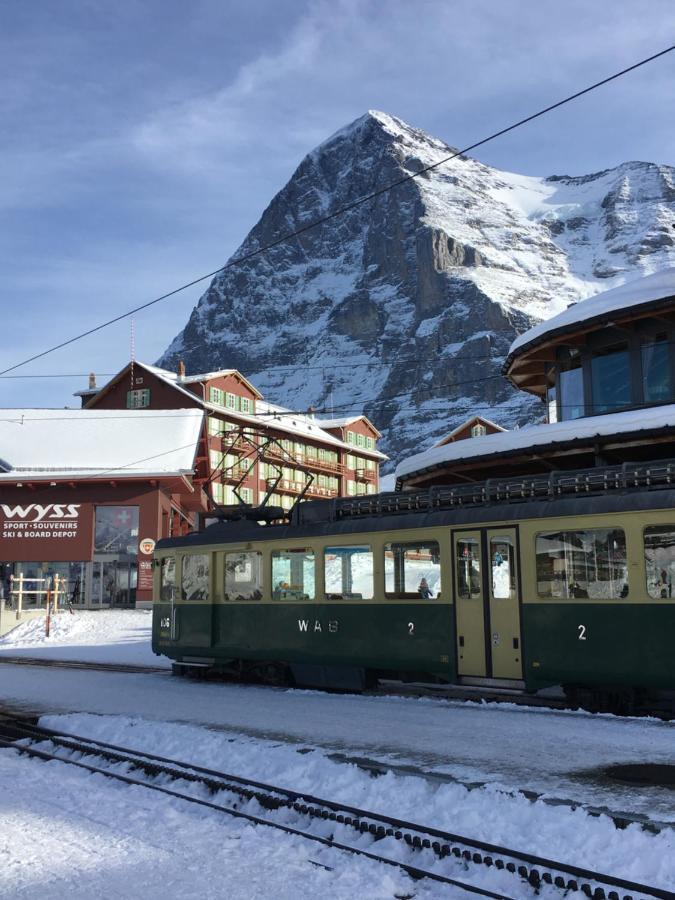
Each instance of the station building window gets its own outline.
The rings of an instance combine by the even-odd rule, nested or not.
[[[580,356],[572,354],[561,361],[559,373],[559,384],[561,420],[571,420],[584,416],[584,394],[583,373]]]
[[[256,601],[262,599],[262,554],[258,552],[240,552],[225,554],[224,563],[224,600],[229,601]]]
[[[432,599],[440,596],[441,588],[441,572],[439,543],[435,541],[424,541],[420,542],[390,543],[385,545],[384,552],[385,574],[385,594],[388,599]]]
[[[671,599],[675,594],[675,525],[647,527],[644,532],[644,548],[645,556],[647,589],[649,596],[655,599]]]
[[[286,550],[276,550],[272,552],[272,593],[273,599],[288,602],[314,600],[316,596],[315,581],[315,556],[313,550],[305,548]]]
[[[594,353],[591,358],[591,386],[593,401],[593,414],[599,414],[627,408],[631,405],[631,381],[630,360],[628,345],[624,343],[607,347]]]
[[[371,547],[367,545],[353,545],[355,546],[326,547],[324,551],[324,568],[326,599],[330,600],[343,599],[372,599],[374,595],[374,572],[373,555]]]
[[[172,602],[177,598],[176,583],[176,570],[175,557],[164,557],[161,561],[160,590],[160,600],[163,602]]]
[[[95,506],[95,551],[99,553],[136,555],[138,551],[139,506]]]
[[[537,534],[536,539],[537,592],[540,597],[556,599],[588,599],[592,600],[621,599],[628,595],[628,580],[625,532],[620,529],[596,529],[580,531],[565,531]]]
[[[181,596],[183,600],[202,602],[209,600],[209,556],[205,554],[193,554],[183,556],[182,567]]]
[[[644,403],[656,403],[667,402],[672,396],[672,388],[668,334],[664,332],[649,337],[643,336],[640,351],[641,360],[642,392]]]

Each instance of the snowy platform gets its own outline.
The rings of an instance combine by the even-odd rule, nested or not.
[[[83,611],[76,610],[73,614],[62,612],[52,618],[49,637],[45,636],[44,615],[22,624],[0,639],[0,657],[27,657],[37,659],[103,663],[170,668],[170,661],[164,657],[154,656],[151,647],[151,634],[152,612],[148,610],[117,610]]]

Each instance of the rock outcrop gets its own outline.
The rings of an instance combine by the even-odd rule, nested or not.
[[[229,366],[240,369],[272,400],[301,411],[311,406],[340,415],[364,411],[384,433],[383,448],[395,460],[424,448],[477,410],[509,428],[542,416],[541,404],[510,389],[499,373],[512,338],[535,322],[559,311],[572,302],[675,263],[675,169],[635,161],[590,176],[537,178],[504,173],[469,158],[458,157],[216,277],[159,363],[172,368],[182,358],[191,373]],[[370,112],[328,139],[305,157],[285,187],[277,194],[232,259],[242,256],[453,153],[449,146],[385,113]]]

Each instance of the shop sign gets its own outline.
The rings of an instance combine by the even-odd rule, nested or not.
[[[138,579],[137,588],[141,591],[153,591],[153,560],[139,559],[138,564]]]
[[[6,561],[47,561],[60,562],[90,560],[92,551],[93,510],[90,504],[68,503],[29,503],[25,504],[0,504],[0,558]]]
[[[153,539],[147,538],[141,540],[139,546],[140,552],[145,555],[150,555],[154,552],[156,542]]]

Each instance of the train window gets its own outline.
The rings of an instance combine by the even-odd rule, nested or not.
[[[176,569],[174,557],[166,557],[161,559],[161,575],[160,598],[161,602],[173,602],[176,598]]]
[[[372,599],[374,595],[374,576],[373,555],[371,547],[366,545],[330,547],[324,548],[324,566],[326,599],[331,600],[346,599],[350,600]]]
[[[302,548],[289,550],[277,550],[272,552],[272,580],[273,590],[272,595],[274,600],[290,602],[315,599],[315,558],[313,550]]]
[[[209,558],[207,554],[183,555],[182,564],[182,572],[181,595],[183,600],[192,601],[209,601]]]
[[[646,528],[644,532],[644,545],[646,568],[647,589],[650,596],[655,599],[669,599],[675,596],[675,526],[656,526]]]
[[[387,598],[400,599],[432,599],[440,596],[441,586],[440,548],[437,541],[410,542],[386,544],[384,550],[385,572],[385,594]]]
[[[628,596],[628,581],[625,534],[622,529],[595,529],[591,530],[537,534],[536,541],[537,588],[539,596],[557,599],[620,599]]]
[[[256,601],[262,599],[262,554],[258,552],[225,553],[224,570],[224,600],[229,601]]]
[[[491,572],[490,591],[493,599],[516,599],[516,579],[514,549],[512,539],[508,534],[502,536],[491,536],[490,541],[490,560]]]
[[[475,597],[480,597],[482,592],[480,562],[480,548],[478,538],[467,538],[456,539],[457,590],[460,597],[464,599],[471,599]]]

